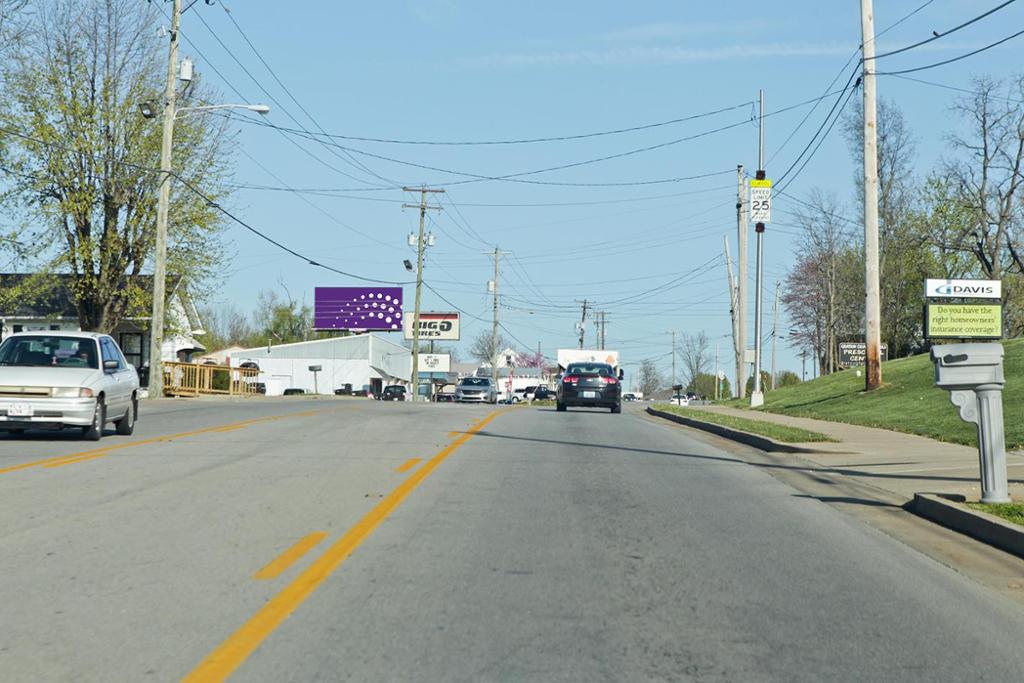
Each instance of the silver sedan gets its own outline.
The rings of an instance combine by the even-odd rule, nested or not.
[[[85,332],[25,332],[11,335],[0,344],[0,430],[22,434],[26,429],[78,427],[86,440],[99,440],[107,423],[113,422],[118,434],[129,435],[133,433],[138,411],[139,378],[135,369],[128,364],[118,346],[109,335]]]

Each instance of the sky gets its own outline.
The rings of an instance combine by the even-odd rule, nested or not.
[[[765,91],[766,176],[779,179],[812,139],[858,64],[860,36],[859,0],[788,0],[784,3],[644,2],[481,3],[464,0],[376,3],[327,1],[231,0],[210,5],[198,2],[182,16],[182,53],[226,103],[268,103],[268,116],[238,114],[231,211],[251,226],[318,263],[365,278],[408,282],[403,259],[416,260],[406,236],[418,228],[418,195],[401,189],[425,185],[447,191],[431,196],[427,227],[437,240],[426,252],[422,311],[462,310],[462,359],[476,335],[491,330],[493,250],[500,249],[501,333],[518,348],[554,356],[558,348],[576,347],[582,300],[588,300],[587,347],[596,343],[593,311],[606,311],[606,348],[619,350],[631,385],[640,361],[651,358],[670,376],[673,337],[705,331],[730,377],[731,330],[723,235],[736,259],[736,166],[755,171],[758,161],[756,105],[759,88]],[[902,108],[916,143],[915,173],[929,175],[947,152],[947,136],[961,126],[949,106],[976,75],[1008,78],[1021,66],[1024,36],[966,59],[906,76],[879,76],[878,94]],[[311,305],[316,286],[353,286],[367,283],[311,265],[234,224],[225,232],[233,253],[209,305],[253,310],[260,289],[273,289]],[[879,53],[933,37],[1000,4],[1001,0],[875,0]],[[878,62],[880,72],[908,69],[957,57],[1024,29],[1024,2],[1010,5],[961,31]],[[836,195],[855,220],[855,165],[837,124],[804,166],[792,169],[782,189],[797,199],[818,188]],[[764,368],[769,365],[772,298],[794,260],[796,199],[777,194],[764,243]],[[801,372],[800,350],[786,344],[787,319],[781,311],[777,369]],[[754,237],[751,229],[749,276],[754,281]],[[425,142],[497,142],[514,144],[408,144]]]

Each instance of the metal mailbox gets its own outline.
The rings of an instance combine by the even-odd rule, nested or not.
[[[982,385],[997,384],[1001,386],[1005,384],[1003,366],[1004,348],[999,344],[963,343],[965,344],[949,344],[934,346],[931,351],[931,356],[935,366],[936,385],[945,389],[972,388]]]

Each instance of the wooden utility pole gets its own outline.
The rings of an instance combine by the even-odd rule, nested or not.
[[[673,392],[676,384],[676,346],[675,342],[676,336],[676,331],[673,330],[671,333],[672,337],[672,386]]]
[[[580,323],[578,324],[579,338],[579,348],[584,349],[585,329],[588,305],[588,300],[585,299],[582,303],[582,315]]]
[[[162,351],[164,336],[169,206],[172,165],[172,147],[176,102],[177,61],[181,7],[181,0],[174,0],[172,7],[168,69],[164,100],[159,192],[156,221],[152,313],[150,331],[148,394],[151,399],[163,397],[163,374]]]
[[[413,340],[411,378],[412,390],[411,400],[414,402],[419,400],[418,363],[419,355],[421,293],[422,287],[424,254],[426,246],[425,231],[425,217],[428,209],[441,210],[441,206],[428,206],[426,198],[428,193],[444,193],[444,189],[416,188],[403,187],[403,191],[410,192],[420,191],[421,195],[421,200],[419,204],[403,204],[403,208],[418,208],[420,213],[418,237],[416,242],[417,256],[417,269],[415,299],[413,322]]]
[[[736,289],[737,311],[737,334],[736,338],[737,352],[737,375],[736,390],[738,398],[744,398],[746,393],[745,387],[746,379],[746,346],[747,300],[748,225],[744,172],[743,166],[738,164],[737,169],[738,192],[737,199],[737,213],[738,259]]]
[[[498,371],[497,367],[500,350],[498,347],[498,339],[499,277],[500,272],[499,267],[500,256],[501,252],[496,245],[493,253],[494,263],[494,276],[492,289],[493,295],[492,324],[492,338],[491,342],[492,354],[491,362],[492,366],[492,382],[496,390],[498,385]]]
[[[724,243],[730,301],[730,312],[732,327],[732,335],[736,377],[736,387],[742,382],[743,368],[743,353],[739,342],[737,300],[737,292],[736,283],[733,274],[728,235],[723,235]],[[734,388],[734,394],[738,399],[740,395]]]
[[[872,0],[861,0],[861,14],[863,58],[862,62],[864,162],[864,212],[865,286],[866,295],[865,308],[865,331],[866,353],[865,364],[866,390],[872,390],[880,387],[882,383],[881,369],[879,253],[877,139],[874,24]]]
[[[775,297],[773,309],[772,344],[771,353],[771,376],[770,389],[773,390],[776,388],[776,362],[777,358],[776,353],[777,347],[778,325],[778,311],[779,303],[780,283],[776,282]]]

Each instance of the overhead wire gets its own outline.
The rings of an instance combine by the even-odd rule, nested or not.
[[[903,53],[917,48],[950,35],[971,25],[1016,2],[1016,0],[1008,0],[995,7],[983,13],[944,32],[933,32],[933,36],[910,45],[878,54],[872,58],[876,60]]]
[[[906,69],[891,71],[883,71],[875,72],[879,76],[895,76],[918,72],[935,68],[960,61],[994,48],[1020,36],[1024,34],[1024,30],[1021,30],[1006,37],[987,45],[956,57],[925,65]]]

